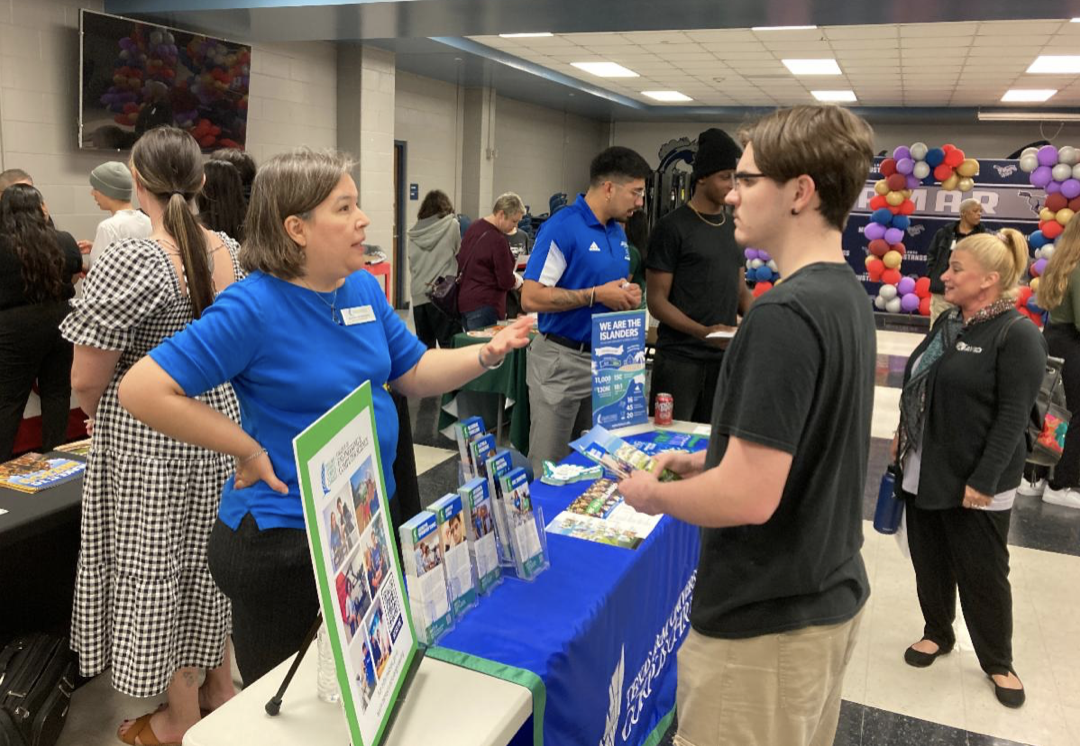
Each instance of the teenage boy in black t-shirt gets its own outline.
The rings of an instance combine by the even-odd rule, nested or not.
[[[772,113],[742,133],[745,148],[726,202],[734,207],[735,236],[740,244],[769,251],[785,281],[754,302],[726,353],[712,417],[712,436],[707,454],[669,453],[658,458],[658,466],[680,473],[682,481],[662,483],[644,472],[620,483],[627,503],[649,514],[662,512],[703,527],[701,553],[691,613],[691,629],[678,655],[678,745],[757,744],[825,746],[834,742],[844,671],[854,648],[861,610],[870,591],[862,559],[862,496],[869,448],[876,348],[874,323],[866,292],[842,256],[841,232],[868,173],[872,155],[872,131],[862,119],[838,106],[802,106]]]
[[[734,330],[740,315],[745,315],[753,299],[745,283],[744,255],[735,240],[733,222],[723,203],[732,185],[732,177],[742,150],[724,131],[712,127],[699,135],[692,176],[696,188],[690,201],[661,218],[650,235],[647,259],[647,299],[650,313],[660,321],[651,379],[650,412],[658,393],[674,394],[674,419],[708,423],[727,340],[707,339],[709,332]]]

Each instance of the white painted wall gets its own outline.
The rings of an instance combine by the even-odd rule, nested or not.
[[[438,189],[446,193],[455,207],[460,211],[461,183],[461,150],[463,129],[461,91],[457,85],[399,71],[396,76],[395,122],[394,139],[406,142],[406,184],[418,184],[418,199],[407,202],[405,210],[407,228],[413,226],[421,202],[428,191]]]
[[[590,160],[607,145],[606,125],[600,122],[499,96],[495,126],[495,151],[494,195],[510,191],[518,193],[535,215],[547,213],[550,195],[559,192],[566,192],[570,201],[587,188]]]

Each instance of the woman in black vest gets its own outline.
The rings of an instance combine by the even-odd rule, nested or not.
[[[975,235],[958,242],[942,277],[946,300],[957,307],[942,314],[906,364],[899,429],[892,455],[902,470],[901,491],[906,503],[908,539],[925,626],[922,638],[904,652],[907,664],[924,668],[954,647],[955,600],[957,589],[978,662],[991,680],[1000,703],[1017,708],[1025,701],[1023,686],[1012,668],[1012,605],[1007,541],[1012,503],[1021,480],[1026,454],[1025,430],[1044,372],[1047,347],[1038,329],[1014,310],[1012,296],[1028,262],[1027,243],[1017,230]]]
[[[81,255],[73,237],[50,227],[41,194],[31,185],[20,183],[8,187],[0,200],[0,462],[10,459],[25,406],[34,383],[38,384],[42,415],[42,450],[47,451],[64,442],[69,415],[71,391],[70,380],[73,346],[59,335],[59,325],[69,312],[68,300],[75,295],[71,277],[82,269]]]

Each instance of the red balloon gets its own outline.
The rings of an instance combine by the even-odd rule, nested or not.
[[[884,256],[889,250],[889,244],[883,239],[877,239],[870,242],[868,248],[873,255],[880,258]]]
[[[954,168],[944,163],[942,163],[936,167],[933,172],[935,180],[942,182],[946,181],[953,173]]]
[[[885,270],[884,265],[879,261],[875,264],[867,264],[867,271],[869,279],[874,282],[881,282],[882,274]]]
[[[1065,196],[1059,192],[1047,196],[1044,205],[1048,209],[1055,213],[1069,205],[1069,202]],[[1080,200],[1078,196],[1077,200]]]
[[[963,151],[959,149],[953,149],[946,152],[944,163],[954,169],[960,165],[965,159],[965,155]]]
[[[769,282],[757,282],[752,292],[752,294],[755,298],[760,296],[769,290],[773,287],[773,283]]]
[[[896,174],[896,161],[892,158],[887,158],[882,161],[879,167],[879,171],[883,177],[888,177]]]
[[[898,284],[902,276],[899,270],[895,269],[886,269],[882,274],[882,283],[887,284],[894,285]]]
[[[1053,240],[1060,236],[1064,229],[1062,225],[1055,220],[1050,220],[1040,223],[1040,229],[1045,237],[1051,240]]]
[[[869,201],[869,209],[874,210],[879,209],[883,207],[888,207],[888,203],[883,195],[877,195]]]
[[[921,297],[919,307],[919,314],[923,316],[929,316],[931,311],[930,307],[931,303],[931,297]]]
[[[1021,307],[1025,306],[1028,301],[1032,296],[1033,292],[1030,286],[1021,286],[1017,295],[1017,305]]]
[[[886,183],[890,191],[903,191],[906,187],[906,178],[903,174],[895,173],[886,178]]]
[[[906,246],[902,243],[898,243],[889,246],[890,250],[894,250],[900,253],[901,257],[906,257]]]
[[[886,205],[886,208],[894,215],[901,214],[901,207],[899,206]]]
[[[921,277],[916,281],[915,290],[916,295],[922,299],[930,298],[930,277]]]
[[[947,154],[951,151],[956,150],[956,145],[949,143],[942,146],[942,150]]]
[[[1076,197],[1068,202],[1068,208],[1076,212],[1080,211],[1080,197]]]
[[[915,203],[911,200],[907,198],[899,207],[899,214],[905,215],[905,216],[913,214],[915,210]]]

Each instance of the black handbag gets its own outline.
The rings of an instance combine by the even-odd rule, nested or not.
[[[450,318],[455,320],[461,317],[458,307],[458,299],[460,283],[470,262],[475,254],[479,242],[470,248],[470,254],[456,276],[440,276],[430,283],[425,290],[425,294],[436,308]]]
[[[0,652],[0,746],[52,746],[57,742],[65,722],[76,677],[75,654],[70,650],[67,637],[44,634],[32,634],[17,638]]]

